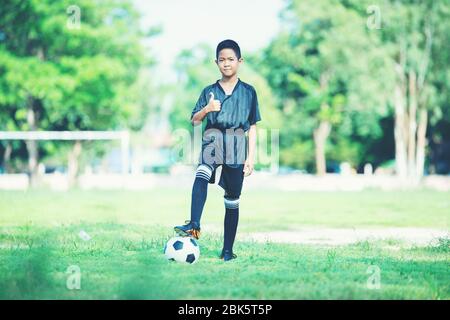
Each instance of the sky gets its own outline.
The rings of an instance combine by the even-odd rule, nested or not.
[[[197,43],[206,43],[214,49],[221,40],[232,39],[239,43],[244,59],[246,52],[253,52],[267,45],[280,29],[278,15],[284,4],[284,0],[135,0],[136,6],[143,16],[141,23],[144,28],[161,25],[162,33],[148,42],[159,63],[159,74],[164,82],[174,80],[175,76],[171,68],[177,55],[181,50],[194,47]]]

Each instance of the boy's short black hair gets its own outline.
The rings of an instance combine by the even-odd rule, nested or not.
[[[242,58],[241,57],[241,52],[238,43],[233,40],[229,39],[221,41],[217,46],[216,51],[216,59],[218,59],[219,53],[222,49],[224,49],[228,48],[234,50],[235,53],[238,59]]]

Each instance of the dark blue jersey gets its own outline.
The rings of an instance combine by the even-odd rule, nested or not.
[[[206,106],[209,100],[209,93],[212,92],[216,100],[220,100],[221,104],[221,110],[217,112],[211,112],[207,114],[207,120],[206,129],[214,128],[222,130],[229,129],[235,129],[240,128],[246,131],[250,128],[250,126],[261,120],[258,103],[257,95],[255,89],[250,85],[238,79],[231,95],[226,95],[218,79],[215,83],[204,88],[192,112],[191,117],[205,106]]]
[[[226,164],[235,164],[244,163],[246,156],[246,142],[245,135],[240,135],[248,131],[251,125],[261,120],[257,96],[254,87],[238,79],[231,95],[227,95],[220,84],[218,79],[214,84],[208,86],[203,89],[191,115],[191,119],[199,111],[208,104],[211,91],[214,95],[214,99],[221,101],[221,110],[216,112],[209,112],[206,117],[207,121],[203,138],[202,149],[202,154],[206,153],[211,154],[216,157],[216,163],[219,157]],[[209,163],[204,159],[200,159],[200,163]],[[226,155],[225,160],[222,155]]]

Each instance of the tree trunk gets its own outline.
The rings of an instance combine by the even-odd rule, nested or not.
[[[38,145],[37,140],[29,140],[25,141],[28,153],[28,162],[29,172],[30,186],[33,187],[37,186],[38,182]],[[36,131],[38,127],[38,100],[30,94],[29,94],[27,98],[27,122],[29,131]],[[38,47],[36,52],[36,56],[41,60],[45,60],[44,50],[42,47]]]
[[[397,174],[402,177],[408,176],[414,182],[418,182],[423,175],[425,159],[427,116],[426,108],[427,104],[426,75],[428,71],[433,38],[431,21],[426,19],[424,25],[425,45],[421,59],[417,69],[411,69],[406,73],[407,59],[407,46],[405,40],[400,40],[398,61],[395,66],[398,79],[395,89],[394,105],[395,107],[395,125],[394,132],[395,136],[396,158],[396,166]],[[419,124],[417,124],[417,113],[419,109]],[[408,90],[406,90],[406,85],[408,79]]]
[[[426,134],[428,118],[427,109],[427,99],[428,95],[425,87],[426,81],[426,77],[429,67],[429,62],[431,58],[431,53],[433,38],[432,26],[430,20],[427,20],[424,27],[425,41],[425,48],[423,57],[420,64],[417,79],[417,103],[419,110],[419,116],[417,132],[417,140],[416,163],[415,173],[418,179],[423,178],[425,161],[425,150],[427,142],[426,139]]]
[[[331,129],[331,125],[329,122],[321,120],[319,126],[314,131],[315,153],[316,167],[317,175],[321,176],[326,173],[326,164],[325,149],[326,141],[330,133]]]
[[[79,168],[79,158],[82,150],[82,146],[81,141],[77,140],[74,145],[72,149],[69,153],[68,164],[68,178],[69,186],[72,187],[76,185]]]
[[[408,78],[409,82],[409,91],[408,126],[408,176],[411,178],[416,178],[416,142],[417,120],[416,121],[417,113],[417,106],[416,73],[412,70],[410,70]]]
[[[427,121],[428,121],[427,110],[421,107],[419,115],[419,121],[417,133],[417,143],[416,166],[416,176],[419,178],[423,177],[425,160],[426,137]]]
[[[9,163],[12,151],[12,147],[10,142],[8,141],[7,141],[3,157],[3,165],[6,173],[9,173],[10,171],[9,167]]]
[[[404,94],[401,85],[397,84],[395,88],[394,106],[395,108],[395,123],[394,127],[395,147],[395,159],[396,173],[399,177],[403,178],[407,176],[407,149],[405,130],[406,117],[406,113],[404,99]]]
[[[27,140],[26,145],[28,153],[28,164],[29,170],[30,186],[34,188],[37,184],[38,174],[38,146],[36,140]],[[28,96],[27,107],[27,122],[29,131],[37,131],[37,117],[35,109],[35,105],[36,101],[32,96]]]

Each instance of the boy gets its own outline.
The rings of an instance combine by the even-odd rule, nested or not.
[[[200,235],[200,220],[207,195],[208,183],[215,183],[215,172],[218,166],[222,165],[222,169],[219,184],[224,190],[225,217],[224,222],[224,244],[220,258],[226,261],[236,258],[233,248],[239,217],[239,200],[244,178],[253,172],[256,143],[256,122],[261,120],[256,92],[252,86],[240,80],[237,76],[238,69],[243,60],[241,56],[239,45],[233,40],[224,40],[218,44],[216,51],[216,63],[222,75],[221,79],[203,89],[191,115],[191,122],[193,126],[201,124],[203,120],[207,119],[206,127],[202,140],[202,151],[200,155],[192,190],[191,209],[191,220],[186,221],[187,225],[175,226],[174,230],[181,236],[191,236],[198,239]],[[248,150],[245,134],[248,130]]]

